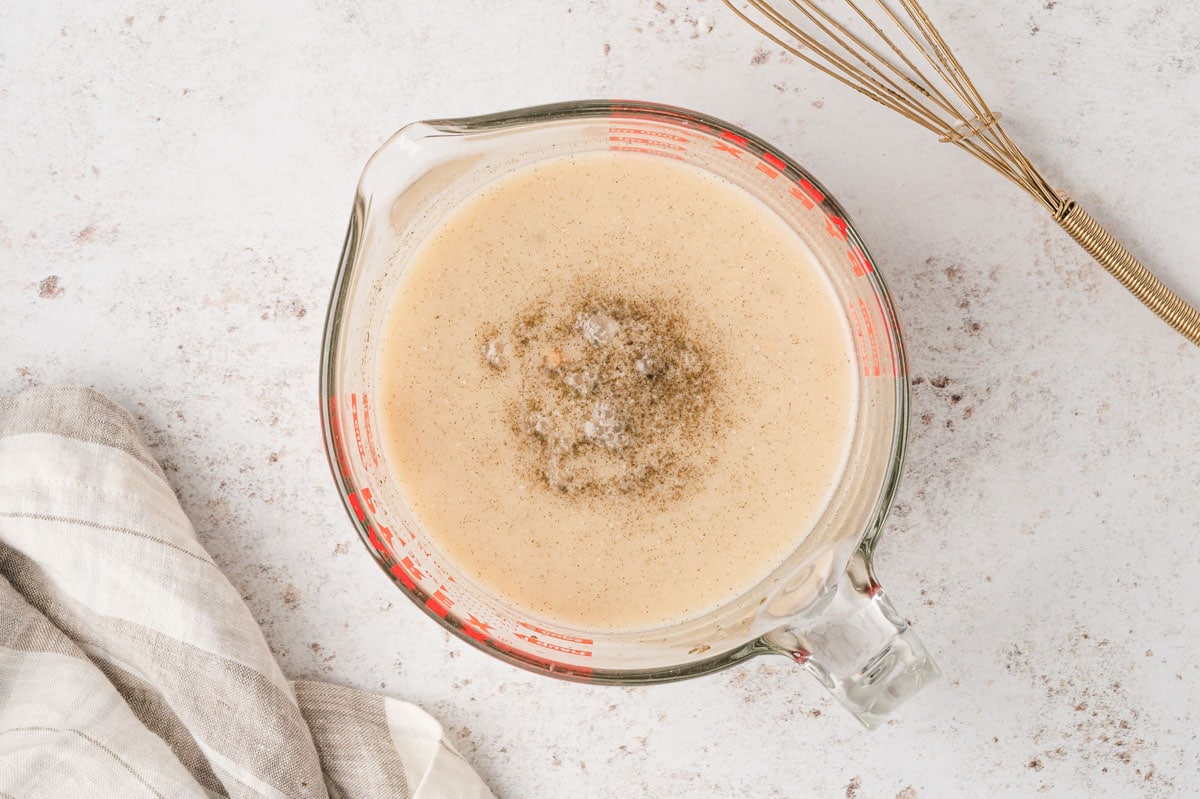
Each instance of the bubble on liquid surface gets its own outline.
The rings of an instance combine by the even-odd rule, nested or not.
[[[678,359],[679,366],[686,375],[691,376],[697,375],[704,371],[704,362],[696,352],[690,348],[683,348],[679,354]]]
[[[630,443],[630,438],[627,432],[627,423],[611,404],[606,402],[596,402],[593,407],[591,419],[584,424],[583,429],[586,437],[596,443],[610,450],[619,450]]]
[[[577,325],[581,331],[583,336],[589,343],[599,346],[605,346],[612,342],[620,331],[620,323],[604,311],[596,311],[589,314],[580,313],[577,317]]]
[[[553,431],[555,426],[553,421],[548,415],[537,412],[531,412],[526,417],[522,426],[525,433],[538,436],[544,438],[549,436]]]
[[[654,378],[661,374],[665,369],[665,365],[660,358],[652,354],[648,353],[639,357],[635,362],[635,368],[639,374],[647,378]]]
[[[492,367],[498,369],[503,369],[508,366],[512,356],[512,347],[504,338],[498,337],[487,342],[485,349],[485,358]]]
[[[564,371],[562,375],[563,382],[580,395],[585,396],[593,389],[599,378],[599,369],[595,365],[587,364],[580,368]]]
[[[571,470],[567,468],[563,462],[563,453],[554,450],[547,458],[543,467],[543,475],[549,487],[559,491],[570,491],[573,483],[573,476]]]

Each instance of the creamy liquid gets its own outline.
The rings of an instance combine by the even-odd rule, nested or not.
[[[383,335],[380,360],[381,420],[386,458],[414,514],[440,548],[460,569],[506,601],[547,620],[590,630],[629,630],[673,623],[714,609],[760,582],[794,550],[819,516],[844,465],[852,425],[855,385],[846,322],[810,252],[776,215],[745,191],[693,167],[642,154],[595,153],[554,159],[507,174],[454,209],[421,245],[399,282]],[[622,381],[603,386],[597,367],[620,371]],[[646,347],[661,348],[661,358],[640,359]],[[587,386],[567,379],[590,373]]]

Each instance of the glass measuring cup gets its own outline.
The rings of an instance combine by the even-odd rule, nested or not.
[[[321,409],[327,453],[339,492],[358,532],[377,562],[414,603],[466,642],[520,667],[574,681],[622,684],[654,683],[706,674],[765,652],[787,655],[817,677],[862,723],[875,726],[938,672],[923,646],[885,597],[873,573],[872,552],[889,509],[901,469],[908,424],[908,390],[901,339],[889,295],[861,241],[842,209],[806,171],[753,135],[715,119],[680,109],[634,102],[576,102],[472,118],[414,123],[397,132],[369,161],[360,180],[325,329],[321,375]],[[703,616],[649,630],[601,633],[568,627],[516,609],[467,575],[441,552],[408,507],[377,436],[379,334],[395,288],[415,250],[446,213],[500,175],[547,158],[593,151],[628,151],[684,161],[737,184],[770,206],[809,247],[826,273],[848,321],[858,373],[856,415],[848,464],[815,527],[785,562],[752,589]]]

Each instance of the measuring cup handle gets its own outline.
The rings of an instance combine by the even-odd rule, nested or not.
[[[813,675],[868,729],[878,727],[901,704],[941,673],[922,643],[886,597],[874,575],[868,557],[858,552],[835,588],[812,610],[764,637],[764,642],[773,649],[791,657]]]

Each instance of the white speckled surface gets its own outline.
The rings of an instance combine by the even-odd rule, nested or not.
[[[1200,582],[1200,353],[1144,310],[1013,187],[929,136],[780,55],[713,0],[362,2],[246,5],[7,3],[0,6],[0,392],[42,382],[92,383],[135,412],[208,548],[244,594],[286,672],[387,692],[429,708],[500,796],[813,796],[903,799],[962,796],[1182,796],[1200,791]],[[806,164],[851,211],[892,287],[906,327],[916,401],[908,469],[878,563],[885,584],[948,674],[878,733],[865,734],[789,661],[764,658],[709,678],[649,689],[585,688],[517,672],[451,639],[401,598],[360,547],[335,495],[322,451],[315,393],[320,330],[358,171],[374,148],[406,121],[590,96],[625,96],[691,106],[750,128]],[[1027,152],[1185,297],[1200,302],[1200,138],[1200,11],[1191,3],[1017,0],[964,4],[927,0],[926,6]],[[717,22],[706,35],[695,30],[701,14]]]

